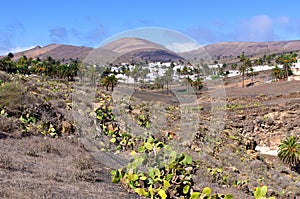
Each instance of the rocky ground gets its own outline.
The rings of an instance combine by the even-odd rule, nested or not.
[[[197,93],[198,99],[179,103],[174,94],[167,94],[160,91],[138,91],[134,92],[128,104],[122,108],[129,117],[146,125],[145,121],[149,119],[151,130],[163,139],[165,134],[174,136],[179,149],[183,148],[195,158],[200,161],[200,167],[195,178],[195,189],[200,190],[208,185],[214,192],[225,193],[231,193],[237,198],[252,198],[252,192],[256,186],[268,185],[269,194],[281,198],[291,198],[300,196],[300,177],[298,173],[279,162],[276,156],[266,156],[255,151],[256,146],[266,146],[275,149],[283,138],[289,135],[299,136],[300,106],[300,82],[276,82],[267,84],[257,83],[254,87],[238,88],[231,85],[238,84],[238,80],[224,81],[225,102],[214,106],[210,95],[210,90],[204,89]],[[4,82],[0,87],[0,148],[0,198],[136,198],[140,198],[120,184],[111,184],[110,172],[109,161],[89,147],[78,134],[77,127],[72,118],[72,82],[55,81],[40,77],[33,77],[11,76],[5,73],[0,73],[0,79]],[[222,113],[221,128],[213,132],[216,122],[214,113]],[[256,77],[256,82],[263,82],[263,77]],[[188,124],[183,131],[182,120]],[[120,120],[120,125],[125,126],[126,122]]]

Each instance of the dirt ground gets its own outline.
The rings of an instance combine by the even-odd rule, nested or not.
[[[111,183],[110,170],[105,164],[95,160],[78,139],[75,135],[65,136],[57,138],[51,138],[40,135],[27,136],[19,138],[7,136],[9,134],[0,131],[0,198],[95,198],[126,199],[141,198],[135,194],[129,193],[127,189],[120,184],[115,184]],[[273,104],[282,101],[299,99],[300,85],[300,81],[295,81],[289,82],[281,81],[252,87],[238,88],[224,86],[225,92],[227,98],[245,98],[261,99],[256,96],[265,96],[271,98],[265,99],[264,103],[272,102]],[[163,93],[160,91],[153,92],[137,91],[132,96],[143,101],[158,101],[167,104],[177,104],[175,95]],[[199,99],[208,94],[205,90],[197,93]],[[206,98],[204,98],[203,104],[208,107],[210,106]]]
[[[20,139],[9,138],[5,139],[0,139],[0,198],[20,198],[24,199],[39,198],[55,198],[59,199],[64,198],[113,198],[117,199],[122,198],[126,199],[139,198],[137,195],[128,193],[120,184],[115,184],[111,183],[110,170],[99,162],[94,161],[90,155],[80,144],[75,138],[62,138],[56,139],[46,138],[39,136],[34,136]]]

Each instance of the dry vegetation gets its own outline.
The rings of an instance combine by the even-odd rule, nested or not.
[[[110,169],[104,159],[98,159],[90,154],[78,137],[71,113],[71,102],[72,84],[68,82],[62,82],[50,81],[45,78],[31,76],[27,77],[0,73],[0,79],[4,82],[0,87],[0,149],[0,198],[140,198],[136,194],[130,193],[123,185],[111,183]],[[200,113],[200,124],[194,125],[198,131],[191,132],[190,142],[182,143],[188,150],[193,158],[200,161],[200,166],[194,178],[194,189],[199,191],[208,186],[215,192],[227,194],[231,193],[237,198],[251,198],[255,187],[267,185],[269,189],[268,195],[280,198],[291,198],[300,196],[300,177],[298,173],[278,161],[277,157],[267,156],[258,153],[254,150],[256,144],[269,144],[282,139],[289,133],[298,136],[299,128],[299,103],[300,94],[298,90],[300,82],[278,82],[275,83],[242,89],[233,89],[228,86],[226,91],[228,107],[220,107],[226,110],[225,127],[214,140],[210,139],[209,125],[211,121],[210,100],[205,89],[198,93],[200,103],[195,107],[189,107],[187,111],[191,118]],[[158,140],[164,141],[171,136],[178,141],[183,135],[175,134],[180,120],[180,105],[171,101],[175,96],[158,93],[149,93],[145,92],[135,92],[130,103],[124,109],[128,115],[146,127],[151,124],[157,132],[156,136]],[[266,115],[271,116],[270,113],[284,114],[284,122],[281,117],[264,120]],[[160,116],[165,116],[166,122],[161,129],[159,125]],[[125,124],[120,120],[118,124]],[[199,154],[199,150],[206,153]],[[150,124],[145,123],[148,119]]]

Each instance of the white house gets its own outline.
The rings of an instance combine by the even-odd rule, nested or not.
[[[293,75],[288,77],[288,81],[295,80],[296,80],[300,81],[300,59],[297,59],[297,62],[292,65],[291,68]]]
[[[300,59],[297,59],[297,62],[292,65],[291,68],[291,69],[293,73],[293,75],[297,75],[296,76],[300,75]]]
[[[240,75],[240,71],[238,70],[228,70],[227,72],[227,76],[230,77],[232,77]]]
[[[276,66],[263,65],[259,65],[257,66],[253,66],[252,69],[253,67],[253,72],[258,72],[268,70],[274,69],[275,67]]]

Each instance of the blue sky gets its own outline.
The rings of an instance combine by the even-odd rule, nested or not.
[[[209,0],[205,1],[197,0],[174,1],[168,0],[153,0],[149,1],[143,0],[136,1],[136,0],[119,1],[115,0],[104,1],[98,0],[72,1],[52,0],[28,0],[26,1],[16,0],[12,2],[6,1],[1,2],[0,23],[0,54],[6,53],[10,51],[14,52],[38,45],[43,46],[53,43],[58,43],[89,46],[96,47],[104,40],[120,32],[143,27],[160,27],[174,30],[182,33],[192,38],[203,45],[217,42],[252,41],[263,41],[296,40],[300,38],[300,1],[254,0],[246,0],[242,1],[230,0],[223,1],[219,0]]]

